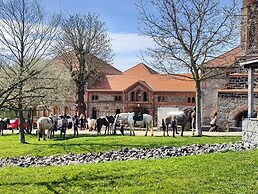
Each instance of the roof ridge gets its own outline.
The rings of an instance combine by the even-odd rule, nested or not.
[[[128,74],[132,73],[133,74],[137,74],[138,72],[139,74],[139,71],[137,71],[137,73],[136,72],[134,73],[134,70],[141,67],[144,69],[144,73],[143,73],[144,75],[148,74],[152,75],[150,74],[160,74],[145,64],[144,63],[140,63],[136,65],[123,72],[123,74]],[[140,74],[138,75],[141,75],[142,72],[141,71]]]

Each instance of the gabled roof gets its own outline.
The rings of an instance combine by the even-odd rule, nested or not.
[[[142,63],[139,63],[139,64],[123,72],[124,75],[139,75],[154,74],[158,74],[157,72],[146,65]]]
[[[205,67],[209,68],[220,67],[228,67],[234,64],[236,60],[240,55],[241,49],[239,45],[238,47],[234,48],[223,54],[209,61],[205,64]]]
[[[178,76],[159,74],[150,68],[145,65],[141,63],[133,67],[126,71],[121,75],[106,75],[105,79],[103,79],[102,83],[99,83],[95,85],[97,86],[91,88],[92,90],[107,91],[125,91],[131,86],[138,82],[143,82],[151,88],[154,92],[157,91],[161,91],[188,92],[195,92],[195,85],[194,81],[186,78],[179,78]]]

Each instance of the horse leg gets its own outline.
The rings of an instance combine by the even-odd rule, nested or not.
[[[45,137],[45,131],[42,131],[42,139],[45,140],[46,140]]]
[[[109,135],[109,130],[107,125],[106,128],[106,134]]]
[[[132,124],[129,124],[130,132],[130,136],[132,136]]]
[[[50,130],[52,131],[52,135],[51,133],[53,139],[54,137],[54,130]]]
[[[37,133],[38,141],[40,141],[40,131],[38,129]]]
[[[48,129],[47,134],[47,138],[51,139],[49,138],[51,138],[51,133],[50,129]]]
[[[146,137],[149,129],[149,125],[147,124],[146,124],[146,131],[145,135]]]
[[[192,130],[192,135],[194,136],[195,129],[193,127]]]
[[[181,131],[181,135],[183,138],[184,126],[182,126]]]

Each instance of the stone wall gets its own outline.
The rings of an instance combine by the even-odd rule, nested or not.
[[[242,127],[242,139],[245,145],[253,145],[258,146],[258,120],[255,118],[249,118],[251,119],[247,119],[243,120]]]
[[[216,79],[209,79],[204,81],[202,85],[202,124],[205,125],[209,125],[210,121],[210,120],[214,115],[215,112],[217,112],[217,109],[219,105],[218,102],[218,90],[225,87],[225,86],[228,82],[228,79],[224,77],[220,77]]]
[[[235,126],[235,116],[241,112],[245,111],[246,108],[247,110],[247,96],[242,96],[242,98],[238,96],[237,99],[234,95],[230,94],[220,94],[218,98],[218,105],[219,103],[218,110],[218,119],[217,123],[219,128],[226,130],[230,127]]]
[[[217,123],[220,128],[226,130],[230,128],[228,127],[235,127],[236,123],[236,118],[239,114],[245,112],[243,111],[247,111],[247,103],[248,105],[247,98],[247,93],[235,92],[233,93],[219,93],[218,98],[218,105],[219,103],[218,110],[218,121]],[[258,95],[256,92],[255,95],[254,104],[258,104]],[[257,110],[257,105],[255,108],[256,112]]]

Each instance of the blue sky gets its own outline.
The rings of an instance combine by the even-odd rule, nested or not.
[[[117,68],[122,71],[124,71],[142,62],[140,58],[141,54],[141,51],[144,51],[146,47],[152,46],[152,43],[149,39],[139,36],[139,32],[138,30],[139,26],[138,13],[135,4],[138,0],[72,0],[41,0],[42,4],[45,6],[46,10],[50,12],[62,10],[65,14],[73,14],[78,13],[85,14],[88,12],[94,13],[100,16],[100,21],[105,22],[108,30],[109,36],[113,39],[112,46],[115,55],[113,63],[113,66]]]

